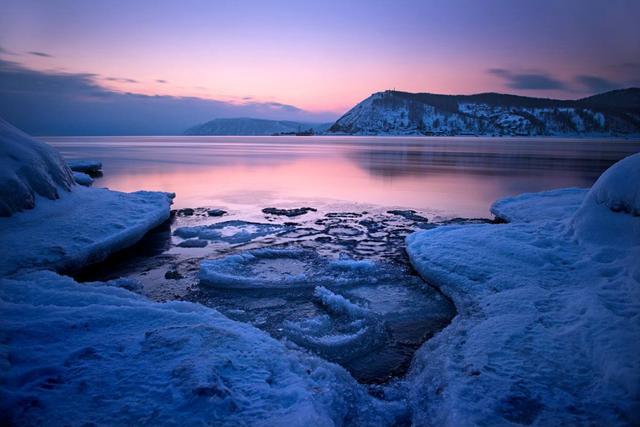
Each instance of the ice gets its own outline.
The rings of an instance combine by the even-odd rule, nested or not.
[[[89,187],[93,184],[94,180],[90,176],[85,173],[81,172],[73,172],[73,177],[75,182],[78,184]]]
[[[507,425],[513,423],[543,425],[637,425],[640,421],[640,323],[637,316],[640,311],[640,216],[633,215],[638,188],[639,155],[634,155],[612,166],[589,191],[571,189],[524,195],[500,201],[493,207],[496,214],[513,222],[497,225],[486,224],[442,227],[410,235],[407,240],[408,252],[413,264],[424,279],[437,286],[454,301],[459,313],[450,325],[423,346],[416,355],[407,381],[411,390],[408,398],[413,409],[413,423],[423,425]]]
[[[197,226],[177,228],[174,232],[175,235],[186,239],[196,237],[207,240],[227,243],[232,244],[246,243],[260,237],[267,236],[283,230],[285,227],[278,224],[270,224],[258,223],[236,220],[231,220],[212,224]]]
[[[220,288],[286,288],[298,286],[312,286],[316,270],[313,265],[318,261],[313,252],[300,249],[275,249],[263,248],[227,256],[222,258],[202,261],[200,269],[200,284]]]
[[[62,193],[69,191],[74,184],[71,172],[66,166],[60,155],[51,147],[30,137],[0,118],[0,217],[5,217],[26,209],[32,209],[36,204],[37,195],[48,199],[58,199]]]
[[[383,382],[406,368],[414,350],[429,336],[447,323],[453,314],[451,305],[417,277],[409,274],[401,266],[365,259],[353,259],[344,255],[338,258],[321,257],[317,251],[289,247],[249,250],[201,262],[200,283],[203,293],[197,300],[209,300],[213,306],[224,307],[223,312],[256,325],[277,336],[282,335],[328,359],[342,364],[358,379],[365,382]],[[379,352],[371,350],[382,346]]]
[[[323,314],[319,316],[297,322],[289,321],[285,323],[285,332],[290,339],[298,344],[311,349],[328,359],[343,362],[371,352],[384,343],[384,322],[380,319],[374,313],[323,287],[319,286],[314,289],[314,296],[333,316]]]
[[[8,218],[0,218],[0,275],[6,275],[24,268],[47,268],[62,271],[74,270],[95,262],[101,261],[114,252],[132,245],[140,239],[151,229],[161,224],[169,218],[172,195],[156,192],[146,192],[124,193],[100,189],[75,186],[72,192],[62,194],[59,200],[38,199],[36,209],[18,213]]]
[[[315,251],[295,248],[262,248],[226,256],[216,259],[202,261],[200,267],[200,284],[220,288],[274,288],[313,287],[326,282],[336,285],[353,285],[364,282],[369,283],[375,282],[384,277],[384,270],[378,270],[376,265],[373,261],[365,260],[337,259],[333,260],[319,256]],[[375,272],[381,274],[371,274]]]
[[[67,159],[66,162],[69,168],[73,171],[78,172],[82,172],[87,174],[96,173],[100,172],[102,168],[102,164],[99,160],[85,159]]]
[[[152,303],[124,289],[100,284],[77,284],[71,279],[48,272],[38,272],[11,279],[0,279],[0,298],[2,346],[0,352],[3,421],[15,425],[284,425],[296,426],[319,425],[392,425],[405,413],[402,404],[374,399],[341,368],[304,352],[291,348],[248,325],[230,320],[212,309],[186,302]]]

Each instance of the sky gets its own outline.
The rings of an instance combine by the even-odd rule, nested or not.
[[[141,1],[2,0],[0,19],[0,114],[36,133],[145,133],[153,126],[166,133],[214,118],[244,116],[311,121],[332,121],[372,93],[386,89],[451,94],[467,94],[492,91],[522,95],[574,99],[617,88],[640,85],[640,0],[531,0],[259,1]]]

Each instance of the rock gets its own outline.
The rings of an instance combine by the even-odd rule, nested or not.
[[[416,222],[428,222],[428,218],[422,216],[417,214],[416,211],[412,210],[390,210],[386,212],[394,215],[405,217],[403,218]]]
[[[193,216],[195,212],[195,210],[191,208],[184,208],[178,210],[177,213],[180,216]]]
[[[178,280],[183,278],[184,276],[179,273],[178,271],[174,270],[170,270],[165,273],[165,279],[174,280]]]
[[[262,211],[263,213],[273,215],[281,215],[289,217],[293,217],[303,215],[309,212],[316,212],[317,209],[309,207],[305,207],[289,209],[281,209],[273,207],[263,208]]]
[[[75,172],[82,172],[87,174],[98,173],[102,170],[102,164],[99,160],[81,159],[73,159],[71,160],[67,160],[66,162],[70,169]]]
[[[211,209],[207,211],[208,216],[217,217],[223,216],[223,215],[227,214],[227,211],[220,209]]]
[[[198,238],[194,239],[191,239],[185,240],[179,243],[177,246],[187,248],[200,248],[205,247],[208,245],[208,241],[203,239],[199,239]]]

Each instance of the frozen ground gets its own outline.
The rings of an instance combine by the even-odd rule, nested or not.
[[[512,222],[502,225],[476,225],[443,227],[411,235],[407,240],[409,254],[413,264],[425,280],[440,287],[455,303],[459,313],[450,325],[423,346],[417,354],[407,380],[411,391],[408,397],[416,424],[451,425],[508,425],[512,423],[544,425],[638,425],[640,418],[640,218],[640,153],[618,163],[605,172],[590,191],[571,189],[524,195],[499,201],[493,207],[494,214]]]

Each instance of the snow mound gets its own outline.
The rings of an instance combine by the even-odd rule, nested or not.
[[[587,241],[599,242],[607,240],[616,242],[621,245],[640,245],[640,152],[621,160],[605,171],[592,187],[575,215],[571,224],[572,230],[576,238]]]
[[[612,166],[602,174],[593,186],[588,195],[585,204],[601,204],[615,212],[623,212],[640,217],[640,153],[637,153],[621,160]]]
[[[608,206],[632,210],[637,188],[625,180],[637,177],[637,155],[608,170],[587,195],[575,189],[524,195],[498,202],[496,211],[514,222],[501,225],[487,224],[443,227],[410,235],[407,239],[407,250],[413,265],[425,280],[437,286],[454,301],[459,313],[448,327],[423,345],[415,357],[408,379],[414,424],[423,425],[509,425],[513,423],[543,425],[638,425],[640,421],[640,361],[638,357],[640,298],[640,250],[639,217],[626,212],[616,212]]]
[[[32,209],[36,203],[36,197],[40,196],[50,199],[56,199],[60,197],[60,190],[69,191],[74,184],[74,179],[58,152],[48,145],[32,138],[0,118],[0,216],[10,216],[15,213],[27,209]]]
[[[146,192],[124,193],[94,188],[76,187],[72,192],[64,193],[58,201],[40,199],[36,209],[16,214],[8,218],[0,218],[0,275],[7,275],[24,268],[35,269],[44,268],[65,271],[77,269],[91,263],[101,261],[114,252],[132,245],[140,239],[151,229],[161,224],[169,218],[173,195],[159,192]]]
[[[267,236],[286,229],[286,227],[278,224],[268,224],[258,223],[236,220],[231,220],[208,225],[178,228],[174,231],[174,235],[185,239],[197,237],[201,239],[228,243],[233,244],[245,243],[260,237]]]
[[[94,180],[90,176],[85,173],[81,172],[73,172],[73,177],[75,182],[78,184],[89,187],[93,184]]]
[[[318,425],[391,425],[405,412],[401,404],[380,401],[372,397],[341,368],[303,352],[288,348],[264,333],[246,324],[234,322],[212,309],[186,302],[154,303],[118,287],[89,284],[80,285],[68,278],[49,272],[38,272],[11,279],[0,279],[1,333],[4,345],[0,347],[1,391],[0,409],[4,421],[17,425],[283,425],[297,426]]]

